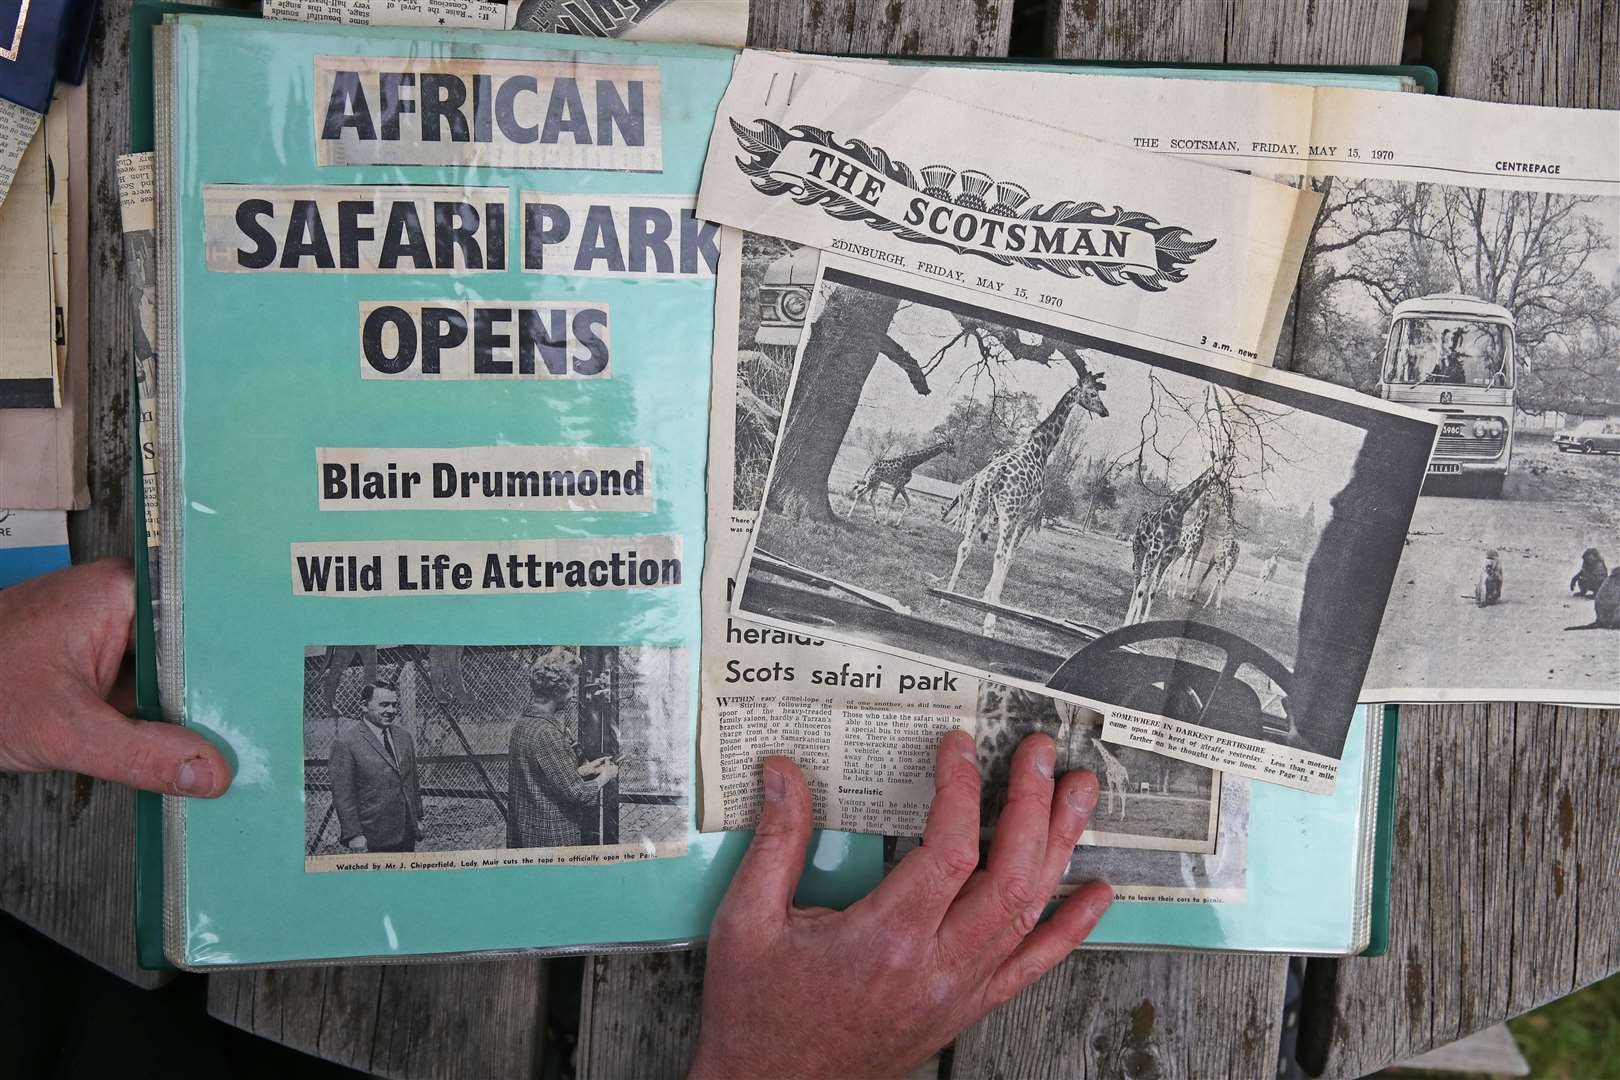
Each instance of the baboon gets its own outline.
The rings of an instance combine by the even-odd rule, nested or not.
[[[1500,562],[1499,553],[1494,549],[1487,551],[1483,568],[1475,589],[1474,598],[1477,606],[1482,607],[1495,604],[1500,600],[1504,577]]]
[[[1595,618],[1593,622],[1578,626],[1566,627],[1565,630],[1610,629],[1620,629],[1620,567],[1616,567],[1597,590],[1594,600]]]
[[[1581,598],[1594,597],[1608,576],[1608,568],[1602,556],[1596,548],[1587,548],[1583,554],[1580,568],[1570,581],[1569,590]]]

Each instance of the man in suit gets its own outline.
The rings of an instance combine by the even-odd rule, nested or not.
[[[364,687],[361,694],[361,719],[340,731],[332,749],[329,765],[334,804],[340,824],[340,843],[352,852],[414,852],[423,813],[411,735],[398,724],[399,704],[396,688],[376,681]]]

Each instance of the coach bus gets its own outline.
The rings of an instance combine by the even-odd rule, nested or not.
[[[1430,477],[1457,477],[1488,497],[1499,497],[1510,464],[1515,426],[1515,335],[1513,315],[1506,308],[1462,294],[1440,294],[1406,300],[1394,308],[1379,379],[1380,395],[1387,400],[1446,415],[1428,470]]]

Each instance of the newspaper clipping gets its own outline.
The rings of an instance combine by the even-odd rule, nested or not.
[[[1215,904],[1244,903],[1247,899],[1247,862],[1250,782],[1234,775],[1214,774],[1219,788],[1219,833],[1205,853],[1182,851],[1140,843],[1116,845],[1097,844],[1088,831],[1076,849],[1055,893],[1064,897],[1090,881],[1106,880],[1113,889],[1116,901],[1183,904]],[[920,842],[916,836],[885,836],[885,873]],[[986,783],[1005,782],[1005,776],[987,775]],[[1109,801],[1105,796],[1096,814],[1102,816]]]
[[[1615,113],[1419,99],[1381,110],[1362,93],[1325,95],[1316,126],[1326,142],[1377,146],[1364,156],[1311,163],[1311,186],[1324,196],[1302,269],[1293,332],[1277,364],[1443,417],[1444,423],[1401,560],[1362,698],[1369,701],[1518,700],[1620,706],[1620,509],[1620,281],[1620,120]]]
[[[750,51],[742,54],[722,102],[699,196],[699,217],[812,246],[926,280],[958,285],[1028,318],[1063,312],[1226,357],[1260,360],[1271,357],[1284,319],[1304,240],[1319,201],[1314,194],[1229,171],[1154,160],[1149,154],[905,89],[865,76],[865,65],[843,69]]]
[[[819,825],[855,831],[920,834],[932,794],[933,751],[941,733],[956,727],[977,737],[987,780],[982,818],[993,824],[1006,788],[993,778],[1005,770],[1018,737],[1042,730],[1058,743],[1060,769],[1091,768],[1102,778],[1111,760],[1119,783],[1110,813],[1102,813],[1081,843],[1193,851],[1211,851],[1219,805],[1219,773],[1128,747],[1101,746],[1102,715],[1037,695],[807,634],[790,633],[733,618],[726,612],[768,473],[795,353],[815,282],[820,252],[776,238],[728,231],[721,248],[720,302],[712,386],[709,521],[704,587],[705,632],[701,736],[703,790],[701,827],[706,831],[752,828],[758,813],[757,763],[767,754],[788,753],[807,771]],[[940,505],[930,461],[919,462],[908,489],[918,500]]]
[[[971,290],[919,289],[913,276],[879,271],[829,255],[823,258],[764,502],[733,602],[734,614],[779,627],[857,643],[1105,710],[1107,739],[1309,790],[1329,791],[1437,423],[1434,419],[1323,384],[1249,365],[1184,359],[1054,323],[1040,323],[977,306]],[[894,505],[893,486],[907,487],[911,457],[944,444],[956,461],[939,509]],[[1263,574],[1281,543],[1306,554],[1301,574]],[[1106,499],[1128,503],[1118,528],[1089,512]],[[1263,567],[1259,576],[1231,581],[1239,562]],[[878,487],[893,507],[881,514],[867,492]]]
[[[146,542],[152,555],[149,564],[153,578],[153,608],[157,609],[157,550],[161,544],[159,500],[157,406],[157,268],[155,235],[153,154],[149,152],[118,156],[117,171],[126,274],[132,318],[131,350],[136,380]]]
[[[311,646],[304,655],[305,865],[307,871],[442,869],[514,865],[587,864],[681,855],[686,850],[689,780],[687,654],[681,649],[604,646],[369,646]]]
[[[1597,599],[1617,556],[1613,538],[1620,529],[1620,474],[1606,464],[1620,447],[1620,369],[1612,362],[1620,332],[1620,126],[1613,111],[1545,108],[1340,88],[918,67],[818,58],[813,62],[969,105],[981,103],[1065,131],[1308,187],[1324,198],[1309,231],[1298,288],[1277,352],[1276,365],[1443,416],[1444,424],[1391,593],[1362,701],[1526,700],[1613,706],[1620,703],[1620,639],[1592,631],[1620,625],[1620,585]],[[1297,554],[1283,549],[1280,567],[1299,569]]]
[[[978,680],[825,640],[812,633],[781,631],[730,617],[729,604],[769,467],[793,360],[815,280],[818,251],[769,237],[727,230],[721,239],[711,400],[707,545],[702,590],[704,615],[700,739],[703,790],[700,826],[704,831],[752,828],[758,817],[758,762],[772,753],[791,755],[807,773],[818,825],[849,831],[920,834],[933,792],[932,759],[938,737],[951,728],[975,730]]]

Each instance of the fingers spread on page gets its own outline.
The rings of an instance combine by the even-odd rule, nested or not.
[[[1087,937],[1112,900],[1112,889],[1098,881],[1078,890],[1042,920],[1072,851],[1097,802],[1097,778],[1079,771],[1054,782],[1055,746],[1046,735],[1027,737],[1014,756],[1008,799],[986,861],[979,861],[979,774],[972,736],[953,730],[938,745],[934,801],[923,840],[871,895],[841,912],[792,904],[811,836],[812,803],[802,772],[787,758],[768,757],[762,765],[762,810],[759,828],[716,917],[709,946],[700,1042],[693,1077],[763,1076],[900,1076],[943,1046],[964,1028],[1041,977]]]

